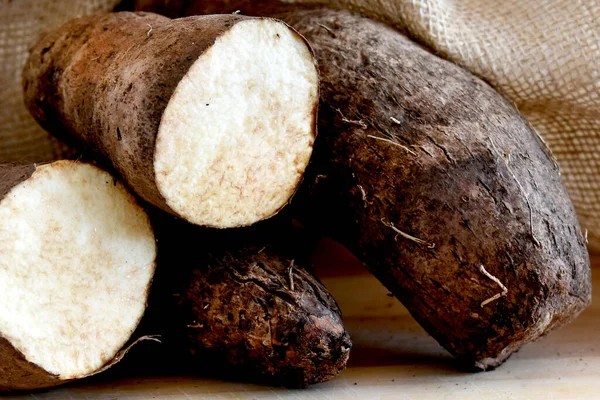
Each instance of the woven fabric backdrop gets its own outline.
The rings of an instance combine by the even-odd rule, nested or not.
[[[286,2],[323,3],[360,12],[365,15],[383,20],[409,32],[411,36],[433,49],[436,53],[465,67],[491,84],[512,101],[549,145],[559,161],[565,182],[578,213],[583,230],[589,232],[590,245],[600,250],[600,3],[594,0],[358,0],[281,0]],[[25,160],[42,161],[63,156],[67,149],[43,133],[28,114],[22,103],[20,75],[28,47],[39,37],[40,32],[58,25],[71,17],[113,8],[118,0],[12,0],[1,0],[0,17],[0,160]]]
[[[30,115],[24,105],[21,84],[21,73],[28,54],[28,50],[44,33],[61,25],[72,18],[98,12],[112,10],[120,0],[0,0],[0,161],[32,161],[39,162],[57,159],[71,154],[68,148],[44,132]]]

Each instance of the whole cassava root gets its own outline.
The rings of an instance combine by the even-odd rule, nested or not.
[[[315,149],[315,158],[307,181],[312,183],[298,196],[297,209],[303,221],[322,228],[350,248],[406,306],[411,313],[442,345],[468,365],[482,370],[497,366],[522,345],[575,318],[591,301],[591,272],[585,240],[555,162],[549,150],[512,105],[481,80],[454,65],[436,57],[385,25],[343,12],[314,11],[285,14],[281,17],[305,35],[314,47],[322,73],[322,101],[319,127],[322,137]]]
[[[91,152],[113,167],[144,200],[195,224],[221,228],[248,225],[276,214],[288,201],[297,188],[312,151],[318,101],[318,75],[313,56],[304,39],[284,23],[271,19],[230,15],[195,17],[173,20],[155,14],[122,12],[74,19],[43,38],[32,50],[23,72],[25,102],[32,114],[41,125],[59,138]]]
[[[272,2],[264,2],[258,11],[286,20],[310,41],[319,62],[321,76],[320,137],[315,146],[314,158],[305,176],[306,185],[294,198],[296,217],[342,242],[401,300],[424,328],[464,363],[480,370],[496,367],[524,344],[575,318],[591,301],[591,281],[589,259],[581,231],[552,154],[513,106],[482,81],[462,69],[431,54],[385,25],[343,12],[325,11],[278,12]],[[241,11],[257,12],[253,7]]]
[[[31,165],[0,164],[0,391],[27,390],[54,386],[103,371],[120,360],[127,349],[122,350],[130,339],[145,310],[148,293],[154,271],[156,252],[154,236],[148,217],[124,186],[107,173],[89,164],[70,161],[58,161],[41,166]]]
[[[168,224],[155,222],[159,244],[158,286],[151,300],[149,314],[154,316],[162,330],[163,343],[176,348],[172,353],[189,353],[189,360],[196,369],[207,369],[209,373],[233,379],[241,379],[294,387],[300,387],[329,380],[345,368],[350,352],[351,342],[341,320],[341,313],[335,301],[317,278],[306,268],[307,262],[292,245],[300,243],[290,234],[282,235],[279,240],[255,234],[207,234],[181,224]],[[285,238],[293,242],[284,244]]]

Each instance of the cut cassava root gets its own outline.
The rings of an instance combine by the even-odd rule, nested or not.
[[[73,20],[47,36],[34,47],[24,70],[24,92],[28,108],[41,125],[58,137],[107,158],[130,186],[145,200],[195,224],[221,228],[248,225],[276,214],[288,201],[296,190],[311,154],[314,140],[318,99],[318,74],[310,48],[299,34],[280,21],[231,15],[195,17],[175,20],[149,13],[115,13]]]
[[[205,369],[209,374],[236,380],[255,381],[292,387],[300,387],[329,380],[338,375],[345,367],[350,353],[351,343],[341,319],[341,313],[335,301],[323,285],[306,267],[308,261],[301,255],[309,253],[296,247],[304,240],[287,229],[279,229],[277,234],[260,234],[255,230],[237,233],[204,233],[182,224],[162,224],[155,221],[159,246],[159,261],[157,284],[150,303],[149,315],[157,320],[163,343],[174,348],[172,354],[189,354],[193,369]]]
[[[0,391],[23,390],[53,386],[93,374],[119,360],[119,352],[129,340],[145,309],[150,283],[154,272],[156,251],[153,232],[146,214],[121,184],[113,180],[112,176],[92,165],[73,161],[60,161],[40,166],[0,164]]]
[[[191,2],[185,9],[190,12],[222,6],[225,13],[232,4],[244,4],[240,11],[278,17],[290,24],[309,40],[319,61],[321,80],[320,136],[305,179],[306,185],[294,198],[296,218],[343,242],[405,305],[430,334],[468,366],[486,370],[500,364],[523,345],[574,319],[591,301],[591,277],[585,241],[551,153],[514,107],[485,83],[455,65],[438,58],[387,26],[345,12],[293,10],[294,4],[279,8],[282,2],[276,1]]]

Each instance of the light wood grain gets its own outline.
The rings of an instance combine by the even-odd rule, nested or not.
[[[292,390],[193,377],[171,377],[165,376],[118,379],[113,381],[90,380],[27,396],[13,396],[7,398],[68,399],[264,399],[538,399],[587,399],[600,398],[600,302],[596,302],[573,323],[524,348],[497,370],[483,373],[467,373],[457,371],[452,358],[414,322],[404,307],[396,300],[349,255],[332,254],[329,247],[318,250],[317,263],[321,265],[320,272],[322,279],[337,299],[344,313],[344,320],[352,336],[354,344],[349,368],[333,381],[300,390]],[[594,288],[600,288],[600,256],[594,256]]]

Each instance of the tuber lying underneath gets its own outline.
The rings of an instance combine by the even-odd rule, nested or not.
[[[148,217],[121,183],[116,182],[109,174],[89,164],[70,161],[58,161],[47,165],[26,165],[0,164],[0,391],[22,390],[49,387],[97,373],[118,361],[124,352],[119,352],[130,339],[145,310],[148,293],[155,267],[156,245]]]
[[[278,240],[272,234],[201,232],[183,224],[165,224],[164,219],[162,224],[155,223],[159,245],[159,266],[157,274],[157,288],[152,297],[149,315],[153,315],[162,331],[163,342],[175,348],[174,352],[191,354],[191,363],[198,369],[207,368],[211,374],[224,375],[229,379],[241,379],[294,387],[300,387],[329,380],[345,368],[350,352],[351,342],[341,320],[341,313],[335,301],[323,285],[306,267],[307,261],[300,256],[303,252],[288,245],[301,243],[291,234],[282,234]]]
[[[61,139],[94,153],[113,166],[139,196],[158,207],[195,224],[222,228],[248,225],[276,214],[289,200],[299,184],[311,154],[315,131],[318,100],[318,75],[313,56],[303,37],[278,20],[230,15],[195,17],[173,20],[155,14],[122,12],[74,19],[43,38],[32,50],[23,72],[24,97],[29,110],[43,127]]]

